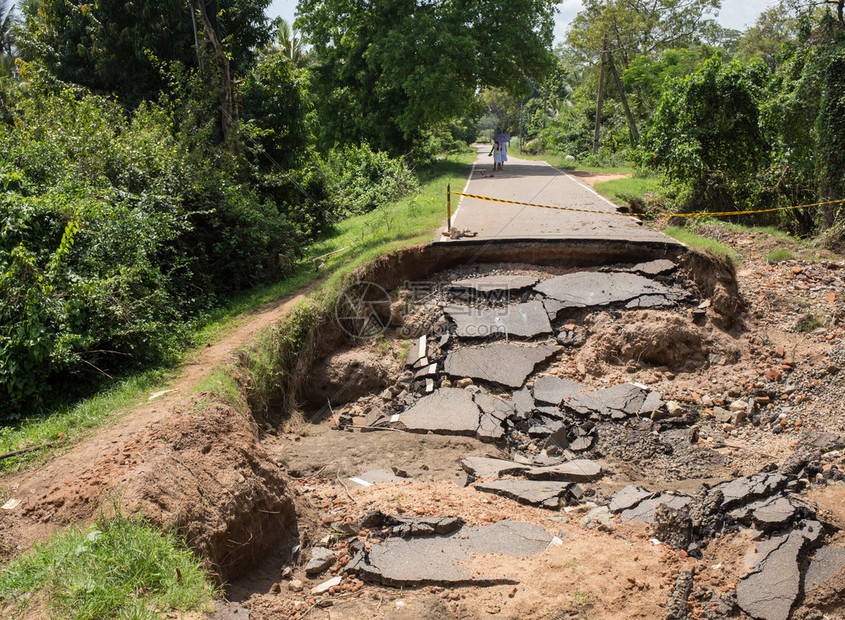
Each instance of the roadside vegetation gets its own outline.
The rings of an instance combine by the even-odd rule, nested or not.
[[[526,157],[544,159],[560,167],[637,172],[633,180],[599,185],[596,189],[617,202],[643,201],[650,209],[665,212],[752,211],[845,199],[845,105],[840,95],[845,87],[845,26],[842,0],[825,3],[782,1],[761,13],[755,24],[744,31],[725,29],[713,20],[719,1],[697,0],[680,4],[661,0],[644,9],[625,2],[587,2],[570,26],[564,43],[556,49],[556,63],[546,80],[535,82],[530,96],[520,99],[491,88],[481,94],[486,110],[479,123],[479,134],[488,138],[501,130],[520,135]],[[831,249],[841,248],[845,237],[845,202],[795,210],[783,210],[748,220],[751,225],[771,225]]]
[[[208,581],[200,567],[200,562],[173,532],[163,532],[137,516],[131,517],[118,513],[109,517],[101,515],[93,526],[85,529],[73,526],[36,545],[27,553],[12,560],[0,574],[0,609],[10,617],[32,617],[36,614],[59,618],[90,620],[101,618],[133,618],[138,620],[160,618],[163,612],[171,610],[190,610],[211,611],[216,590]]]

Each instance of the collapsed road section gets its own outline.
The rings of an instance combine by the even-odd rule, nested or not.
[[[839,525],[814,498],[841,474],[821,452],[842,447],[840,439],[816,433],[784,460],[762,452],[749,456],[729,448],[740,429],[769,434],[782,426],[776,403],[782,387],[748,370],[738,298],[698,284],[719,275],[695,273],[695,263],[664,259],[579,269],[500,264],[450,269],[390,290],[387,304],[361,303],[359,317],[371,323],[370,339],[326,356],[312,376],[315,407],[292,433],[271,441],[277,459],[298,482],[299,493],[322,511],[322,526],[305,532],[300,554],[277,560],[284,565],[275,596],[254,594],[244,602],[258,618],[283,611],[297,617],[312,605],[331,604],[332,618],[372,614],[385,601],[418,617],[625,617],[785,619],[798,612],[809,619],[831,604],[831,594],[818,594],[841,577],[845,559]],[[309,587],[298,577],[302,564],[328,555],[332,558],[307,574]]]

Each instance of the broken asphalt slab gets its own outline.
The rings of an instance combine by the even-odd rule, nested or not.
[[[400,538],[389,538],[379,543],[373,542],[368,550],[361,550],[347,566],[347,570],[367,580],[394,586],[419,585],[488,585],[518,583],[518,579],[511,575],[482,575],[472,570],[470,564],[473,557],[478,554],[502,554],[522,558],[544,551],[554,538],[541,528],[528,523],[505,520],[488,526],[464,527],[449,535],[406,539]]]
[[[647,296],[660,296],[670,301],[681,298],[686,294],[682,291],[672,289],[658,282],[634,273],[610,272],[576,272],[545,280],[534,287],[536,291],[557,302],[546,306],[547,311],[556,313],[563,308],[581,308],[593,306],[601,306],[619,302],[628,302],[634,299]]]
[[[473,436],[478,429],[481,412],[469,391],[458,388],[440,388],[431,394],[423,397],[399,416],[397,422],[406,430],[413,432]]]
[[[552,509],[557,509],[567,503],[565,498],[571,486],[569,482],[508,479],[504,479],[491,482],[473,484],[476,490],[500,495],[524,504]]]
[[[714,486],[714,490],[719,490],[723,493],[722,509],[728,509],[742,505],[754,500],[771,496],[785,487],[788,481],[787,477],[778,473],[763,472],[747,477],[742,477]]]
[[[673,509],[678,509],[689,505],[693,501],[691,497],[684,495],[679,495],[666,493],[662,493],[656,497],[645,499],[628,509],[622,511],[620,516],[622,523],[635,519],[648,523],[654,523],[654,512],[659,505],[665,505]]]
[[[445,372],[453,377],[467,377],[491,382],[512,388],[520,388],[537,365],[551,357],[559,348],[554,345],[547,345],[534,346],[509,343],[495,343],[485,346],[460,348],[449,353],[445,362]]]
[[[649,417],[663,406],[662,396],[659,392],[653,391],[633,383],[623,383],[606,388],[575,394],[565,402],[565,407],[582,416],[593,414],[620,419],[635,415],[645,417]]]
[[[655,496],[655,493],[647,491],[641,488],[632,485],[628,485],[616,493],[612,496],[608,507],[612,512],[617,513],[632,508],[644,500]]]
[[[819,549],[811,561],[804,576],[804,588],[805,592],[809,592],[817,586],[822,584],[828,579],[839,572],[845,565],[845,549],[826,546]]]
[[[499,334],[508,336],[531,338],[552,333],[552,328],[547,313],[542,302],[538,300],[499,308],[481,309],[460,305],[447,306],[443,312],[456,323],[456,336],[463,338],[481,338],[493,336]]]
[[[801,528],[793,530],[788,534],[772,538],[757,545],[758,558],[752,572],[738,583],[736,590],[737,602],[743,611],[758,620],[787,620],[801,589],[801,574],[799,564],[799,558],[803,550],[818,539],[821,534],[821,525],[814,521],[807,521]]]
[[[518,475],[529,469],[529,467],[515,462],[506,460],[486,457],[478,457],[472,456],[462,459],[461,464],[462,469],[468,474],[476,478],[482,479],[497,478],[506,475]]]
[[[525,472],[525,476],[529,479],[534,480],[541,480],[575,482],[588,482],[596,480],[602,476],[602,467],[598,462],[585,459],[577,459],[556,465],[530,468]]]
[[[502,275],[493,275],[457,280],[452,282],[449,286],[450,289],[465,290],[470,290],[482,293],[488,292],[509,291],[516,291],[532,287],[537,283],[539,278],[533,276],[513,274],[504,274]]]
[[[543,376],[536,379],[534,383],[533,390],[534,400],[543,403],[547,403],[558,407],[564,400],[584,390],[589,389],[585,385],[569,380],[564,379],[554,376]]]

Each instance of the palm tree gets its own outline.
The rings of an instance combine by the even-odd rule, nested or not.
[[[298,33],[287,21],[282,18],[278,18],[274,22],[276,29],[276,41],[270,47],[267,53],[279,53],[292,64],[295,68],[304,68],[311,62],[312,50],[306,50],[302,37]]]
[[[9,0],[0,0],[0,55],[11,55],[13,50],[13,29],[17,21],[14,11],[16,5]]]

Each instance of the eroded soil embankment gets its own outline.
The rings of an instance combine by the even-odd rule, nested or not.
[[[832,573],[842,558],[841,447],[843,424],[829,397],[835,395],[838,325],[808,337],[775,329],[762,330],[755,300],[740,305],[732,270],[711,264],[699,275],[668,260],[580,269],[519,264],[466,266],[437,273],[394,292],[389,314],[383,304],[361,304],[373,319],[391,318],[382,336],[326,356],[308,382],[316,409],[264,442],[293,478],[300,505],[318,510],[321,518],[301,525],[303,551],[294,559],[279,553],[229,590],[256,617],[386,617],[459,618],[472,617],[547,618],[550,610],[572,618],[687,617],[810,617],[842,606],[832,593],[843,578]],[[827,298],[844,288],[834,271],[819,268],[819,285],[805,288]],[[522,536],[549,546],[520,556],[513,523],[522,523]],[[741,310],[739,315],[721,315],[715,308]]]

